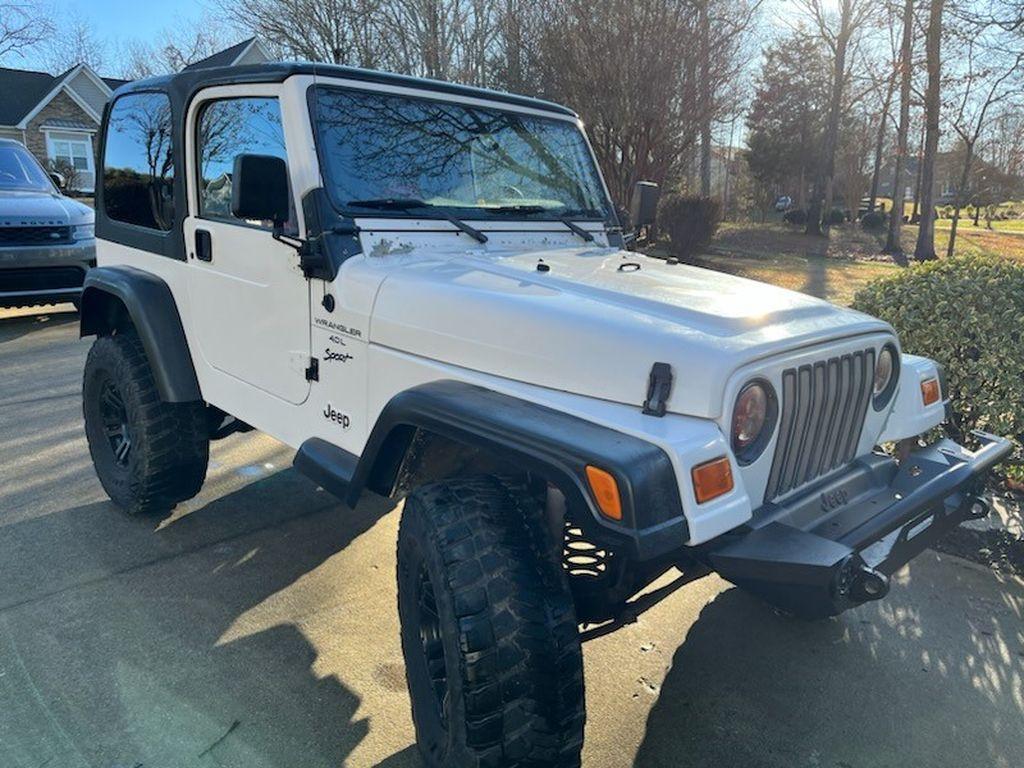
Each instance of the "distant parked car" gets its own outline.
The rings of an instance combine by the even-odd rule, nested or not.
[[[783,195],[778,197],[775,202],[774,205],[775,210],[780,212],[788,210],[792,206],[793,202],[790,196]]]
[[[0,307],[28,306],[68,302],[78,304],[85,273],[95,262],[94,213],[91,207],[62,195],[55,177],[48,174],[26,148],[16,141],[0,138]]]

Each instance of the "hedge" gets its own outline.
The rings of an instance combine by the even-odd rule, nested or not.
[[[997,258],[961,256],[913,266],[894,275],[872,282],[855,295],[853,307],[891,323],[899,334],[904,351],[929,357],[944,365],[954,410],[962,430],[978,429],[1013,438],[1019,443],[1014,463],[1021,464],[1020,444],[1024,439],[1024,264]],[[1020,474],[1019,466],[1010,473]]]
[[[659,228],[668,234],[673,252],[680,256],[690,256],[709,242],[716,232],[722,220],[722,205],[715,199],[673,194],[663,196],[658,206],[657,217]]]

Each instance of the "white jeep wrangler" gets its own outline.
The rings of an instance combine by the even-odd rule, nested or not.
[[[97,336],[86,362],[83,389],[85,426],[97,474],[112,499],[130,513],[161,512],[199,492],[206,474],[209,441],[249,428],[264,430],[297,450],[294,467],[353,506],[365,490],[405,497],[398,543],[398,606],[413,714],[422,755],[429,765],[578,765],[584,725],[582,660],[577,625],[613,617],[630,595],[671,566],[710,568],[790,613],[819,618],[886,595],[889,575],[949,529],[988,510],[979,496],[981,476],[1011,449],[1006,439],[979,434],[974,452],[944,438],[927,447],[917,440],[946,417],[942,372],[933,361],[901,353],[893,328],[871,317],[778,288],[624,250],[624,236],[577,115],[565,108],[529,98],[375,72],[304,63],[195,71],[122,86],[106,109],[102,130],[103,182],[97,192],[98,265],[85,279],[81,334]],[[633,224],[650,221],[655,188],[640,186]],[[875,448],[897,442],[895,457]]]

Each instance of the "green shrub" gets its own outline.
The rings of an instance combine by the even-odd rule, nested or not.
[[[783,217],[784,222],[792,225],[805,226],[807,221],[807,212],[802,209],[794,209],[786,212]]]
[[[669,194],[662,197],[658,207],[657,219],[659,228],[668,234],[673,252],[681,256],[690,256],[711,240],[721,223],[722,211],[720,202],[714,199],[674,194]]]
[[[1017,463],[1021,458],[1019,445],[1024,439],[1024,282],[1024,264],[995,258],[957,257],[914,266],[870,284],[856,294],[853,306],[894,325],[905,351],[930,357],[944,366],[955,413],[962,430],[981,429],[1018,440]]]
[[[832,208],[824,219],[828,225],[840,225],[846,223],[846,215],[843,210],[836,208]]]
[[[860,220],[861,226],[866,229],[873,230],[877,230],[882,228],[887,220],[885,214],[877,211],[871,211],[864,214]]]

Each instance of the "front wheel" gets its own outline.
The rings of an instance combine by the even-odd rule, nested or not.
[[[398,538],[398,598],[402,645],[418,744],[425,763],[432,768],[485,765],[566,768],[579,765],[584,723],[582,656],[571,594],[539,503],[523,488],[492,477],[449,480],[415,490],[405,501]]]
[[[204,403],[168,403],[161,400],[143,347],[137,335],[130,331],[96,339],[86,360],[83,384],[83,408],[86,436],[97,475],[104,489],[112,500],[130,514],[167,511],[177,503],[193,496],[201,489],[208,465],[209,446]]]

